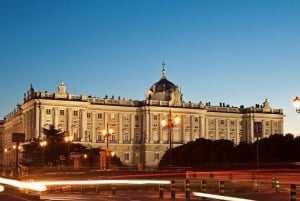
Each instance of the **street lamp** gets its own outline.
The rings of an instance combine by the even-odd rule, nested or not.
[[[6,161],[8,161],[7,156],[8,149],[6,148],[4,148],[4,155],[3,162],[4,160],[3,164],[4,162],[4,166],[8,166],[8,162]]]
[[[294,105],[296,109],[296,112],[299,113],[300,113],[300,99],[298,96],[294,98],[293,101]]]
[[[19,151],[21,147],[20,147],[18,142],[17,141],[17,145],[13,145],[13,149],[16,150],[16,157],[15,161],[16,173],[16,177],[20,176],[19,175],[19,167],[18,169],[19,165]]]
[[[47,146],[47,142],[48,141],[44,140],[40,142],[40,145],[42,149],[42,164],[44,167],[44,162],[45,148],[46,144]]]
[[[108,127],[108,123],[107,122],[106,129],[102,130],[102,132],[103,136],[107,138],[106,147],[106,167],[107,169],[110,165],[110,161],[111,153],[109,150],[108,146],[109,140],[109,136],[113,134],[114,130],[113,132],[113,129]]]
[[[176,117],[172,119],[172,114],[170,109],[169,111],[169,115],[168,113],[167,119],[162,119],[161,124],[163,128],[167,128],[168,129],[169,145],[169,162],[171,166],[172,164],[172,156],[171,152],[172,148],[172,135],[173,127],[179,124],[180,122],[180,118],[178,116],[174,116]]]
[[[67,144],[67,165],[69,163],[70,159],[70,143],[73,141],[74,137],[70,135],[68,135],[65,137],[65,141]]]

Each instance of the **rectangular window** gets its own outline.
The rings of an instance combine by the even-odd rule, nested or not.
[[[155,120],[159,119],[158,118],[157,115],[154,115],[153,118]]]
[[[130,140],[129,139],[129,135],[130,134],[126,133],[124,135],[124,140],[125,142],[129,142]]]
[[[111,120],[115,120],[115,118],[116,118],[114,113],[112,113],[111,116]]]
[[[128,121],[129,119],[129,115],[125,114],[123,117],[125,121]]]
[[[90,119],[91,117],[91,113],[87,113],[87,118]]]
[[[116,142],[116,135],[114,134],[111,135],[111,140],[114,142]]]
[[[199,120],[199,118],[197,117],[195,117],[195,122],[198,122]]]
[[[97,116],[98,119],[102,119],[102,113],[98,113]]]
[[[78,111],[73,111],[73,116],[78,116]]]
[[[60,116],[64,116],[64,110],[60,110]]]
[[[47,115],[51,115],[51,109],[46,109],[46,113]]]
[[[159,160],[159,152],[155,152],[154,155],[154,160]]]
[[[124,154],[124,158],[127,162],[128,160],[129,162],[130,156],[128,152],[125,152]]]

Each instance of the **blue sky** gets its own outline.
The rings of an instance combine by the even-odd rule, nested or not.
[[[0,90],[0,118],[12,111],[15,106],[23,101],[23,95],[32,83],[36,91],[44,91],[55,92],[60,82],[64,81],[69,93],[90,95],[98,97],[111,96],[143,100],[147,89],[155,82],[159,80],[161,75],[161,62],[166,61],[167,78],[181,87],[184,101],[207,102],[217,105],[221,102],[234,106],[244,105],[247,107],[262,103],[267,97],[272,108],[282,108],[285,114],[285,133],[300,134],[300,116],[296,113],[291,100],[300,93],[300,1],[296,0],[139,0],[35,0],[0,0],[0,65],[1,69]]]

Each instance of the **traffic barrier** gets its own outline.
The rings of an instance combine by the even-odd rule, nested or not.
[[[202,180],[201,183],[201,192],[205,193],[207,190],[207,181],[206,180]]]
[[[190,199],[190,182],[191,181],[187,180],[185,182],[185,195],[186,199]]]
[[[164,185],[163,184],[159,184],[159,198],[162,199],[163,199],[164,195]]]
[[[291,184],[290,187],[290,201],[296,201],[296,185],[295,184]]]
[[[172,180],[171,183],[171,199],[175,199],[175,193],[176,195],[175,191],[176,193],[175,180]]]
[[[220,195],[224,195],[224,181],[219,181],[219,193]]]

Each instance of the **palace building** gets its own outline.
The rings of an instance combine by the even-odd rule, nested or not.
[[[241,106],[237,107],[230,106],[223,103],[216,105],[201,102],[195,103],[184,101],[180,87],[168,80],[166,75],[165,66],[163,65],[161,78],[146,91],[145,100],[132,100],[119,97],[105,97],[101,98],[79,94],[68,93],[66,83],[60,82],[57,92],[39,92],[34,90],[33,86],[25,93],[23,103],[19,105],[0,122],[0,131],[2,151],[1,155],[3,166],[9,166],[15,156],[4,153],[13,146],[12,133],[25,133],[25,140],[29,141],[33,139],[44,139],[43,129],[52,126],[56,129],[69,133],[72,137],[74,143],[80,143],[86,147],[112,150],[121,160],[125,164],[134,166],[141,163],[148,167],[156,167],[163,155],[169,148],[179,146],[199,138],[204,138],[213,140],[224,139],[230,140],[237,144],[242,141],[251,142],[255,141],[257,136],[262,137],[267,137],[273,134],[283,134],[283,123],[284,115],[282,109],[272,109],[267,99],[263,103],[248,107]],[[108,128],[113,130],[109,135],[103,135],[103,130]],[[162,125],[162,120],[167,120],[167,125]],[[179,119],[179,123],[175,122],[175,117]],[[254,127],[258,121],[260,127]]]

